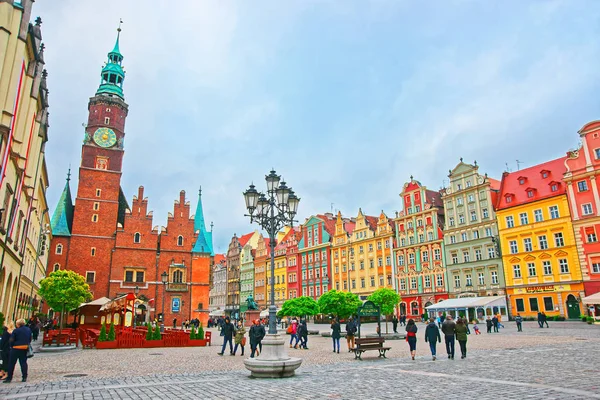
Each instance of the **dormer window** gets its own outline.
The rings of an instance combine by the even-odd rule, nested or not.
[[[549,172],[551,171],[546,170],[542,170],[541,172],[540,170],[541,177],[544,179],[549,177]]]
[[[527,190],[527,197],[529,198],[533,198],[534,196],[534,191],[532,190]]]
[[[550,182],[551,191],[554,192],[558,191],[560,183],[558,182],[552,181],[554,182]]]
[[[519,177],[518,180],[519,184],[522,185],[526,183],[527,178],[525,177]]]
[[[511,203],[512,201],[512,196],[511,194],[507,194],[505,197],[505,202],[507,203]]]

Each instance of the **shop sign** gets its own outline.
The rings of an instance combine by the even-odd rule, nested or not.
[[[523,288],[514,288],[514,294],[530,294],[543,293],[556,292],[567,291],[571,289],[569,284],[565,285],[544,285],[530,286]]]

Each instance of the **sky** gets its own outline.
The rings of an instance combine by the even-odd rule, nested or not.
[[[126,74],[124,92],[129,111],[126,126],[122,187],[129,202],[142,184],[157,226],[164,226],[182,189],[195,211],[198,189],[202,185],[205,220],[214,222],[214,251],[225,252],[233,234],[241,235],[257,229],[246,216],[242,193],[253,181],[261,191],[265,189],[264,176],[274,167],[301,198],[298,214],[300,222],[314,214],[340,210],[345,215],[357,216],[359,206],[366,215],[393,214],[402,208],[399,194],[411,175],[430,189],[437,190],[448,183],[448,173],[463,157],[466,163],[477,160],[480,170],[499,180],[503,171],[527,167],[562,156],[579,145],[577,131],[588,121],[600,119],[600,2],[579,0],[436,1],[348,0],[246,1],[48,0],[35,2],[31,19],[41,16],[49,90],[50,122],[47,161],[50,176],[49,203],[53,210],[62,190],[69,165],[73,168],[72,193],[74,197],[89,99],[98,88],[101,68],[114,44],[119,19],[123,20],[120,44]]]

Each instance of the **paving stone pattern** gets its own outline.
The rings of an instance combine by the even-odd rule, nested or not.
[[[549,329],[539,329],[535,323],[526,323],[524,332],[518,333],[511,322],[498,334],[469,335],[467,360],[460,360],[458,344],[456,360],[447,360],[443,343],[438,346],[438,361],[431,361],[428,345],[422,340],[425,325],[419,325],[417,361],[410,360],[407,343],[400,341],[389,341],[392,348],[389,359],[365,356],[363,361],[355,361],[352,354],[344,352],[345,344],[342,340],[342,353],[334,354],[330,349],[331,339],[319,337],[309,337],[309,350],[289,350],[290,355],[303,356],[304,362],[294,378],[278,380],[252,379],[244,368],[242,357],[217,356],[218,347],[183,349],[80,350],[67,354],[37,354],[30,362],[30,383],[13,383],[0,386],[0,398],[11,399],[170,399],[196,398],[203,399],[238,399],[250,397],[264,399],[393,399],[397,398],[434,399],[444,398],[457,399],[600,399],[600,326],[591,326],[581,323],[566,322],[551,324]],[[64,374],[85,373],[86,377],[64,378]],[[21,379],[17,365],[14,382]]]

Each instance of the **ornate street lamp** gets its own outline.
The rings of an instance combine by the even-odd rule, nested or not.
[[[137,326],[137,316],[135,306],[135,301],[137,298],[140,291],[140,289],[138,285],[136,285],[134,289],[134,293],[135,297],[132,302],[132,315],[133,325],[134,327]]]
[[[164,311],[165,304],[166,290],[166,285],[168,281],[168,275],[166,271],[162,271],[164,272],[161,275],[161,280],[163,284],[163,288],[162,309],[162,313],[161,311],[162,317],[162,322],[161,331],[164,331],[165,318]]]
[[[296,368],[300,366],[302,360],[298,358],[289,358],[285,353],[284,339],[277,332],[276,320],[275,291],[274,284],[275,258],[274,254],[276,244],[275,239],[278,232],[286,226],[293,226],[294,220],[300,200],[275,171],[271,170],[265,178],[267,186],[266,193],[258,192],[253,184],[243,193],[246,206],[251,223],[255,222],[268,233],[270,241],[271,275],[269,318],[269,327],[268,334],[263,341],[263,350],[260,354],[258,363],[255,359],[245,359],[245,364],[254,377],[279,377],[292,376]],[[265,367],[265,361],[272,365]],[[285,359],[285,363],[280,362]]]

